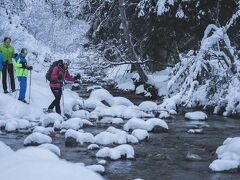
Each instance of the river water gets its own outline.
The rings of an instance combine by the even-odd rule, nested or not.
[[[165,121],[168,123],[170,129],[168,133],[150,133],[150,137],[148,141],[142,142],[139,144],[133,145],[135,152],[135,160],[119,160],[115,161],[107,160],[105,167],[105,173],[103,177],[110,180],[132,180],[136,178],[141,178],[147,180],[163,180],[167,179],[202,180],[202,179],[221,180],[240,180],[240,172],[236,171],[219,173],[212,172],[208,167],[212,161],[216,159],[215,151],[218,146],[220,146],[227,137],[233,137],[240,136],[240,121],[235,119],[226,118],[221,116],[210,115],[207,121],[202,122],[198,121],[186,121],[183,115],[177,115]],[[53,139],[53,144],[57,145],[61,150],[62,155],[61,158],[74,162],[82,162],[88,165],[96,164],[100,160],[95,157],[97,150],[88,150],[87,145],[83,145],[73,148],[65,147],[65,140],[63,135],[57,134]],[[22,148],[24,139],[28,135],[25,133],[7,133],[3,132],[0,136],[0,141],[4,142],[15,150]],[[128,97],[133,102],[137,104],[143,100],[140,96],[135,96],[112,90],[113,94],[115,95]],[[107,125],[94,124],[94,127],[83,129],[87,132],[90,132],[96,134],[107,129]],[[203,133],[199,134],[190,134],[186,132],[192,128],[203,128]],[[187,154],[195,154],[201,157],[201,160],[194,160],[187,158]],[[87,85],[87,83],[79,93],[86,98],[87,95],[84,89]],[[121,126],[116,126],[117,128],[121,128]]]

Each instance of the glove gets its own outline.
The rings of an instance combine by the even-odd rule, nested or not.
[[[27,66],[25,62],[23,64],[22,62],[22,67],[23,69],[27,69]]]
[[[6,62],[3,62],[3,65],[7,66],[8,65],[8,61],[4,61]]]
[[[63,75],[61,74],[59,74],[57,78],[59,81],[63,79]]]
[[[28,66],[27,69],[31,71],[32,69],[33,71],[33,67],[32,66]]]
[[[79,80],[81,77],[80,73],[79,75],[78,73],[74,78],[76,79],[74,80]]]

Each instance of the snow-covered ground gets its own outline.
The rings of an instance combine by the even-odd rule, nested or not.
[[[80,163],[71,163],[64,160],[59,159],[57,155],[48,150],[50,148],[42,147],[32,147],[21,149],[15,152],[9,147],[0,141],[0,170],[1,168],[0,179],[3,180],[17,180],[15,179],[24,180],[31,180],[36,179],[34,180],[50,179],[65,180],[66,178],[71,180],[84,179],[100,180],[104,179],[98,175],[91,170],[89,170]]]
[[[112,80],[117,83],[117,88],[124,90],[131,91],[133,91],[135,87],[133,81],[133,79],[138,79],[139,77],[139,75],[135,73],[129,73],[130,71],[131,66],[129,65],[122,65],[109,69],[106,73],[105,81],[106,80]],[[171,69],[172,68],[170,68],[165,69],[165,70],[153,73],[147,73],[149,79],[149,83],[153,84],[157,88],[159,96],[162,96],[167,95],[167,85],[170,77]],[[149,96],[149,93],[145,91],[143,87],[140,84],[137,89],[137,94],[141,94],[142,92],[145,96]]]

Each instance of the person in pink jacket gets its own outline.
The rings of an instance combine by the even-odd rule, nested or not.
[[[64,84],[64,80],[70,81],[74,81],[80,79],[80,74],[78,74],[74,77],[69,74],[68,67],[70,63],[70,61],[66,60],[68,61],[59,60],[59,61],[58,65],[54,67],[51,74],[50,87],[53,94],[55,98],[49,106],[48,108],[48,112],[53,112],[53,108],[55,107],[57,113],[61,114],[60,102],[62,94],[62,88]]]

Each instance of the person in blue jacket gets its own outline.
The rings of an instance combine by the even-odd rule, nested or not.
[[[32,66],[28,66],[26,58],[27,53],[28,53],[26,48],[22,48],[21,53],[16,56],[14,64],[16,75],[16,76],[18,79],[20,85],[20,89],[19,96],[18,100],[23,101],[21,102],[27,103],[25,99],[25,97],[27,86],[27,78],[29,69],[30,71],[34,68]]]
[[[0,80],[1,78],[3,66],[3,56],[0,52]]]

